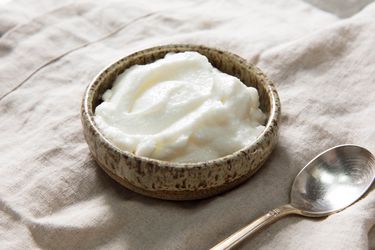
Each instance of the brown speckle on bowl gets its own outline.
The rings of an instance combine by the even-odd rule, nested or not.
[[[243,182],[251,176],[259,169],[270,154],[277,142],[278,124],[280,113],[280,101],[276,90],[272,82],[256,67],[248,63],[243,59],[231,53],[203,46],[191,45],[167,45],[148,49],[135,53],[120,60],[106,68],[87,88],[83,98],[81,110],[81,118],[85,138],[92,154],[99,165],[106,173],[119,183],[129,189],[147,196],[172,200],[187,200],[205,198],[227,190]],[[185,51],[196,51],[207,57],[213,66],[224,72],[237,77],[245,84],[256,88],[259,94],[260,108],[269,116],[265,129],[254,143],[230,155],[218,159],[197,163],[180,163],[168,162],[137,156],[131,153],[119,149],[104,137],[97,127],[93,118],[96,106],[100,104],[103,93],[110,88],[119,74],[132,65],[150,63],[165,56],[168,52],[182,52]]]

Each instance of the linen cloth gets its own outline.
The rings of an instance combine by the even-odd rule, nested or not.
[[[15,0],[0,6],[0,146],[0,249],[207,249],[266,212],[289,201],[289,192],[294,177],[307,162],[324,149],[341,143],[357,143],[375,153],[375,4],[370,1],[265,1],[261,0],[247,1],[166,1],[88,1]],[[123,188],[107,176],[95,163],[83,138],[80,117],[81,98],[88,83],[107,65],[131,53],[150,47],[171,43],[185,43],[200,44],[230,51],[257,65],[275,82],[282,102],[282,116],[279,143],[269,159],[261,169],[243,185],[215,197],[198,201],[176,202],[147,198]],[[323,219],[308,219],[296,216],[284,218],[242,244],[241,249],[375,249],[375,193],[374,184],[366,197],[343,211]]]

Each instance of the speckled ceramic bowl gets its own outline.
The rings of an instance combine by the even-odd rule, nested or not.
[[[189,45],[167,45],[144,50],[126,57],[109,66],[90,83],[83,97],[81,113],[84,135],[92,154],[101,168],[110,176],[124,187],[144,195],[163,199],[176,200],[187,200],[205,198],[222,192],[234,187],[247,179],[260,168],[272,151],[277,141],[278,124],[280,113],[280,101],[274,86],[268,78],[256,67],[248,63],[243,59],[231,53],[203,46]],[[147,64],[165,56],[169,52],[181,52],[183,51],[196,51],[206,56],[213,65],[221,71],[240,78],[247,85],[257,88],[260,96],[260,107],[268,116],[266,128],[254,143],[230,155],[218,159],[196,163],[178,163],[161,161],[135,155],[129,152],[121,150],[105,138],[95,124],[93,117],[96,106],[100,104],[102,95],[106,89],[110,88],[118,75],[131,66],[137,64]]]

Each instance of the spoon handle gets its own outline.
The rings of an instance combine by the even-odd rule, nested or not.
[[[239,243],[247,237],[253,234],[258,231],[265,226],[272,223],[285,216],[290,214],[297,213],[299,210],[295,208],[288,204],[272,210],[267,213],[246,226],[236,232],[215,246],[210,250],[217,250],[230,249]]]

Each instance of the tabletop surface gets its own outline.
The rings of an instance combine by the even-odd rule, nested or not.
[[[290,187],[295,176],[304,165],[318,153],[332,146],[347,143],[356,143],[375,153],[375,49],[375,4],[368,1],[271,1],[166,1],[92,1],[13,0],[6,3],[0,2],[0,69],[0,239],[2,248],[11,249],[207,249],[267,211],[288,202]],[[276,148],[260,171],[246,182],[233,190],[209,199],[186,202],[163,201],[144,197],[121,187],[106,175],[95,163],[84,140],[79,116],[81,99],[86,86],[103,68],[122,57],[146,48],[171,43],[200,44],[233,52],[261,68],[274,82],[280,96],[282,108],[279,142]],[[374,185],[366,197],[340,213],[318,220],[293,216],[283,219],[242,244],[242,249],[375,249],[375,196]]]

